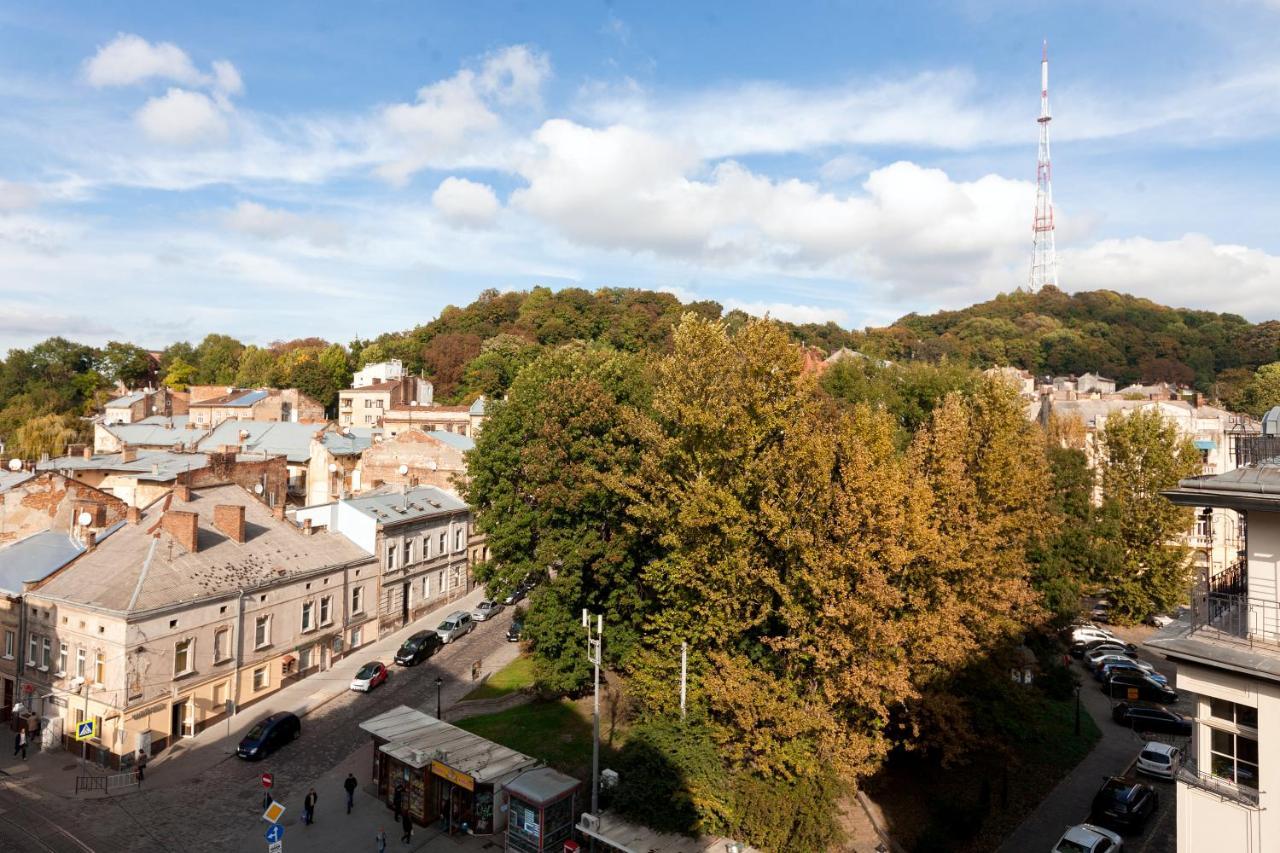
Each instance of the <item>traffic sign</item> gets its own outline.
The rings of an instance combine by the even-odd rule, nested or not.
[[[284,827],[277,823],[271,825],[265,834],[265,837],[268,843],[275,843],[282,840],[284,832]]]
[[[282,841],[277,841],[269,844],[268,849],[268,853],[282,853],[283,849]]]
[[[278,822],[287,808],[278,802],[272,801],[263,814],[263,819],[273,824]]]
[[[78,724],[76,732],[76,740],[81,741],[97,737],[97,729],[96,720],[91,719]]]
[[[264,788],[271,788],[273,785],[273,775],[265,771],[261,776],[261,782]]]

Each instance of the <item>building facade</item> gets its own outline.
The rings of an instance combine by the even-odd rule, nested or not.
[[[382,414],[381,424],[386,438],[393,438],[400,433],[415,428],[427,432],[450,432],[474,439],[479,435],[486,417],[486,401],[481,397],[468,406],[432,406],[428,407],[394,406]]]
[[[191,422],[199,428],[212,429],[227,421],[247,421],[320,424],[326,419],[323,405],[296,389],[244,389],[192,386],[188,414]],[[220,394],[208,396],[211,390],[222,390]]]
[[[381,378],[375,374],[367,385],[356,385],[339,393],[338,424],[345,427],[375,428],[381,426],[382,419],[387,412],[396,407],[418,408],[433,406],[433,384],[425,378],[406,376],[388,379]]]
[[[476,445],[470,437],[456,433],[439,431],[428,432],[412,427],[399,432],[393,437],[374,443],[364,451],[360,471],[361,482],[368,488],[375,488],[381,485],[408,486],[419,485],[436,487],[455,494],[466,480],[466,454]]]

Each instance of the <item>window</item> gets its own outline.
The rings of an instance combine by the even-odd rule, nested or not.
[[[351,610],[353,614],[363,614],[363,586],[353,588],[351,592]]]
[[[422,538],[422,558],[426,560],[431,558],[430,547],[430,537],[428,534],[424,534]]]
[[[100,650],[95,652],[95,683],[100,684],[105,684],[105,662],[104,653]]]
[[[1259,782],[1258,775],[1258,743],[1256,738],[1221,730],[1211,729],[1210,749],[1211,753],[1211,771],[1214,775],[1236,784],[1257,791]]]
[[[38,661],[39,635],[32,633],[29,637],[29,644],[27,665],[32,666],[36,666]]]
[[[175,642],[174,663],[174,676],[186,674],[192,671],[192,651],[193,640],[189,638]]]
[[[44,637],[42,640],[42,649],[41,668],[47,671],[50,667],[52,662],[52,643],[50,638]]]
[[[214,685],[212,693],[213,704],[215,713],[224,709],[227,693],[227,682],[222,682]]]
[[[404,541],[404,546],[403,561],[406,566],[413,562],[413,540],[406,538]]]
[[[86,650],[83,648],[78,648],[76,658],[76,670],[75,675],[79,678],[84,678],[86,673]]]
[[[270,644],[270,615],[258,616],[255,621],[255,648],[262,648]]]
[[[15,654],[16,640],[16,635],[14,631],[6,630],[4,634],[3,656],[8,659],[13,659]]]
[[[361,643],[362,629],[358,627],[351,630],[351,647],[353,648],[358,647]]]
[[[431,594],[431,590],[430,575],[422,577],[422,596],[424,600],[428,599]]]
[[[444,555],[447,551],[447,532],[441,532],[439,536],[439,554]]]
[[[67,671],[69,651],[68,643],[62,642],[59,645],[59,659],[58,674],[65,675]]]
[[[396,567],[396,548],[394,544],[389,544],[387,548],[386,561],[386,569],[389,571],[394,571]]]
[[[464,550],[463,543],[464,528],[460,527],[455,530],[455,545],[454,549],[456,553]]]
[[[309,646],[299,651],[299,664],[300,670],[305,670],[311,668],[312,658],[312,648]]]
[[[1257,729],[1257,709],[1217,698],[1210,698],[1210,713],[1213,718],[1231,723],[1241,727]]]
[[[445,582],[445,573],[442,571],[438,573],[438,588],[441,593],[445,592],[447,588]]]
[[[223,628],[215,631],[213,643],[213,660],[216,663],[225,659],[229,656],[229,629]]]
[[[331,623],[332,619],[332,595],[321,597],[319,605],[319,620],[321,625],[327,625]]]
[[[100,741],[104,740],[103,735],[104,734],[103,727],[103,721],[101,715],[94,715],[92,719],[94,724],[94,730],[97,734],[96,739]]]
[[[253,672],[253,690],[258,691],[263,690],[269,686],[269,671],[267,666],[257,668]]]
[[[1212,516],[1210,515],[1201,513],[1196,515],[1195,536],[1202,538],[1209,538],[1212,534]]]
[[[310,601],[302,603],[302,625],[301,630],[304,632],[313,630],[315,626],[314,621],[314,603]]]

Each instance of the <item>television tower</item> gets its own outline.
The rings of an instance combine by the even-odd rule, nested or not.
[[[1055,228],[1052,197],[1049,125],[1051,120],[1048,97],[1047,39],[1042,47],[1041,80],[1041,110],[1038,122],[1040,127],[1037,172],[1037,192],[1033,228],[1033,255],[1030,273],[1029,288],[1034,293],[1046,284],[1058,286],[1058,276],[1054,232]]]

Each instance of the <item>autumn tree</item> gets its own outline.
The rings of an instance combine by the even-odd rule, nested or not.
[[[1191,526],[1192,509],[1173,505],[1160,492],[1175,487],[1180,480],[1201,473],[1201,455],[1190,440],[1181,437],[1176,426],[1154,407],[1108,418],[1101,436],[1099,461],[1101,472],[1103,522],[1111,526],[1118,559],[1114,562],[1111,576],[1106,578],[1115,617],[1125,621],[1137,621],[1153,613],[1170,609],[1186,597],[1189,581],[1189,549],[1179,541]]]
[[[14,432],[12,442],[12,450],[16,456],[29,459],[39,459],[45,454],[54,457],[63,455],[68,444],[75,441],[78,435],[77,429],[69,421],[68,417],[55,414],[48,414],[29,420]]]

